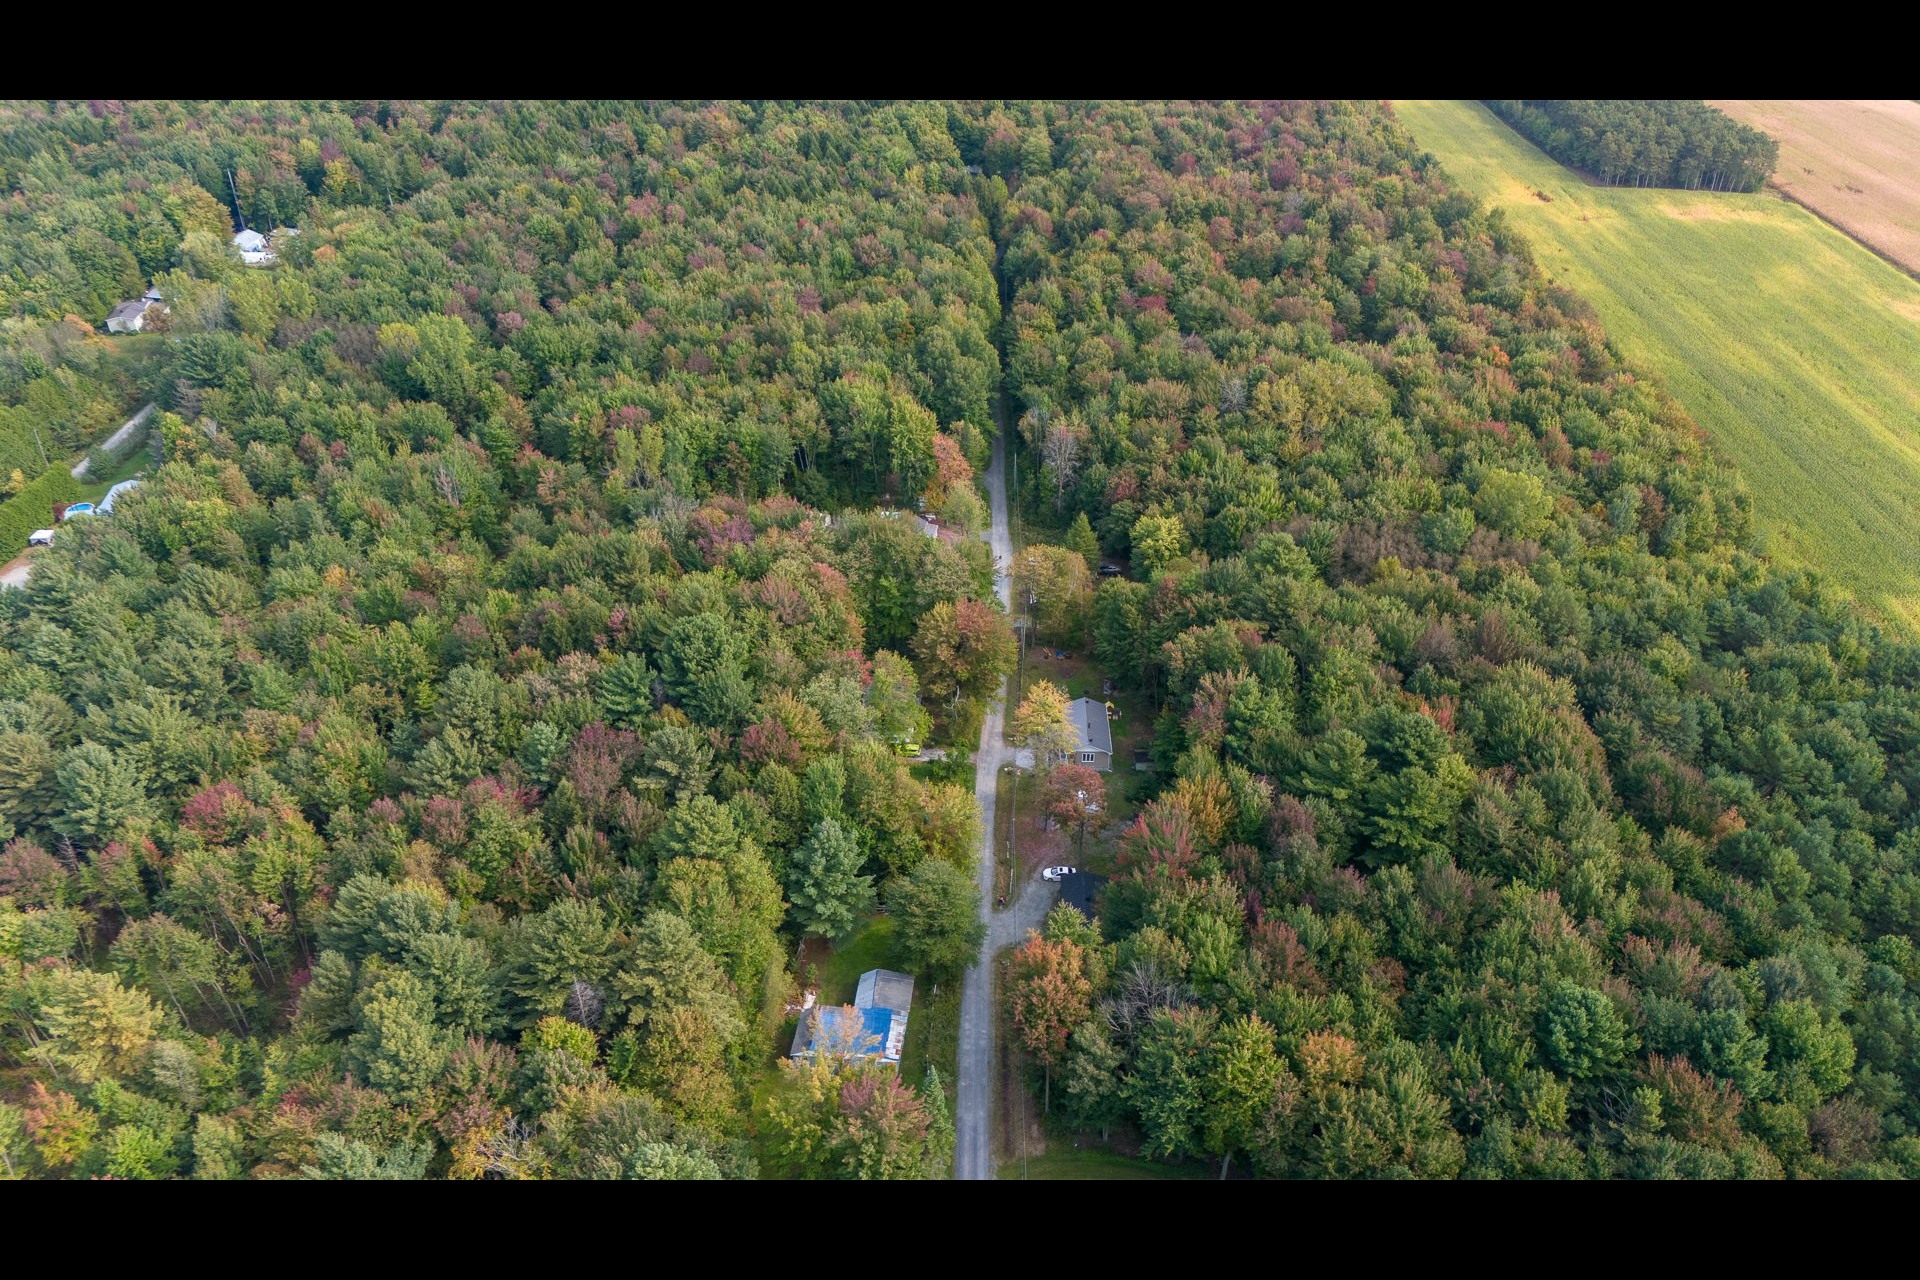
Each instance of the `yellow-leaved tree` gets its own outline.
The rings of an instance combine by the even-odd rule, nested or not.
[[[1046,680],[1038,680],[1031,685],[1014,716],[1012,726],[1015,743],[1034,750],[1036,768],[1044,771],[1059,760],[1070,758],[1079,746],[1080,732],[1068,719],[1069,702],[1063,689]]]

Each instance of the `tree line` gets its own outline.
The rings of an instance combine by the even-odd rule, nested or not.
[[[1700,100],[1484,100],[1488,108],[1557,161],[1589,173],[1607,184],[1748,192],[1757,191],[1774,170],[1778,159],[1778,142]]]

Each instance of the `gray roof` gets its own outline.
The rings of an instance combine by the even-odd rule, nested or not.
[[[904,1012],[911,1008],[914,982],[913,977],[896,971],[877,969],[862,974],[858,983],[854,1004],[859,1009],[878,1007]]]
[[[234,245],[243,251],[256,251],[263,250],[266,245],[266,238],[256,231],[248,228],[236,234],[233,238]]]
[[[98,514],[105,515],[111,514],[115,502],[118,496],[127,491],[140,487],[141,481],[137,479],[130,479],[118,483],[111,487],[97,505],[96,510]]]
[[[1074,700],[1069,706],[1069,719],[1080,732],[1080,751],[1098,751],[1112,755],[1112,741],[1108,714],[1104,703],[1088,698]]]
[[[145,298],[119,303],[109,314],[108,320],[124,320],[136,318],[144,314],[150,304]]]

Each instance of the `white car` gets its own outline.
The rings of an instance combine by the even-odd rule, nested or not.
[[[1058,881],[1069,875],[1076,874],[1077,868],[1062,865],[1044,868],[1042,872],[1043,879],[1047,881]]]
[[[55,530],[49,528],[37,529],[28,535],[27,546],[42,546],[51,545],[55,535]]]

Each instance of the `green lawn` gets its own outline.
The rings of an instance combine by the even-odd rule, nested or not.
[[[83,501],[98,502],[113,485],[132,478],[153,467],[152,455],[148,447],[135,448],[112,472],[103,477],[90,477],[90,482],[82,484]]]
[[[943,761],[924,761],[907,766],[909,774],[921,781],[957,785],[971,791],[973,787],[975,768],[970,753],[955,753]]]
[[[1920,626],[1920,285],[1806,211],[1776,196],[1593,187],[1550,159],[1473,102],[1403,101],[1394,106],[1419,145],[1433,153],[1457,182],[1505,213],[1528,238],[1543,269],[1591,301],[1621,352],[1633,363],[1660,376],[1743,474],[1777,556],[1825,571],[1884,613]]]
[[[900,1067],[900,1079],[916,1088],[920,1087],[929,1061],[938,1069],[951,1104],[957,1073],[957,1048],[963,983],[957,979],[941,984],[937,995],[925,979],[917,977]]]
[[[849,940],[833,951],[819,969],[819,1003],[826,1005],[843,1005],[853,1003],[860,974],[872,969],[888,967],[895,925],[890,917],[877,915],[869,918]]]
[[[1061,1180],[1128,1180],[1199,1179],[1215,1176],[1218,1170],[1203,1164],[1166,1165],[1127,1157],[1103,1150],[1055,1146],[1044,1154],[1025,1159],[1015,1158],[1003,1161],[998,1167],[997,1176],[1004,1179]]]

